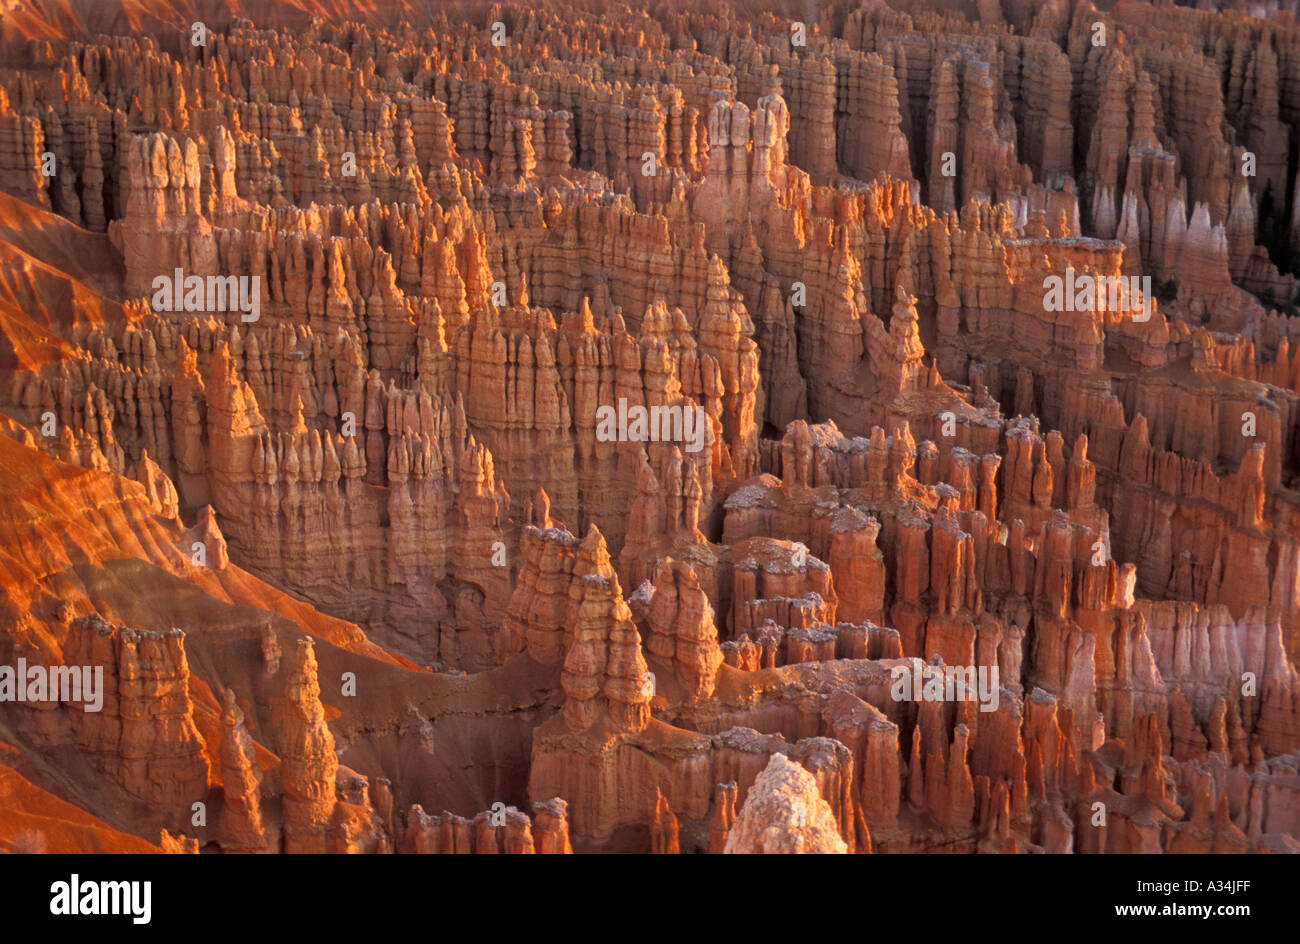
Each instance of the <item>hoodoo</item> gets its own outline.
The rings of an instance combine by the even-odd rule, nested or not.
[[[35,0],[3,4],[0,38],[0,852],[533,854],[1280,853],[1300,851],[1300,37],[1295,3],[984,0],[340,2]]]

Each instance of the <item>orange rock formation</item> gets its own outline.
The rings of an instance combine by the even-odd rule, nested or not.
[[[6,851],[527,853],[616,852],[1300,852],[1300,162],[1290,131],[1300,118],[1300,28],[1290,12],[1262,18],[1176,6],[835,0],[817,5],[799,38],[779,3],[557,4],[206,5],[206,43],[192,43],[189,6],[114,0],[90,5],[26,3],[0,20],[0,730],[0,847]],[[103,685],[69,693],[2,673],[22,665],[51,680],[98,668]]]

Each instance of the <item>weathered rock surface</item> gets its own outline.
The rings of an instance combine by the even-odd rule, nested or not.
[[[1293,130],[1300,119],[1300,31],[1292,14],[1128,5],[823,3],[796,44],[783,11],[724,2],[648,9],[501,3],[506,45],[490,43],[479,12],[398,0],[373,10],[205,6],[209,45],[190,44],[188,7],[148,4],[150,31],[125,29],[139,11],[108,3],[22,5],[0,21],[0,656],[0,666],[102,667],[102,711],[83,711],[90,694],[0,699],[11,808],[0,813],[0,846],[25,851],[569,853],[573,852],[1271,852],[1300,850],[1300,193]]]
[[[731,854],[844,854],[847,850],[837,831],[832,811],[819,794],[813,777],[799,765],[776,753],[755,782],[730,831],[724,852]]]

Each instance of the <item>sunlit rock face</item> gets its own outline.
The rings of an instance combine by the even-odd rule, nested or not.
[[[1300,117],[1300,31],[1289,13],[1266,19],[1178,7],[827,1],[800,21],[778,2],[659,3],[650,11],[594,3],[205,5],[201,23],[187,4],[52,1],[10,9],[0,23],[0,780],[0,850],[17,852],[468,853],[1300,852],[1300,262],[1300,193],[1291,127]]]

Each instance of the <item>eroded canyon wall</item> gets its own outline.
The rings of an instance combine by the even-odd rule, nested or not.
[[[28,847],[57,800],[82,811],[68,847],[271,852],[1220,852],[1300,850],[1300,321],[1298,317],[1300,42],[1294,18],[1135,5],[980,3],[977,16],[918,2],[821,3],[814,17],[776,5],[386,5],[351,17],[215,7],[202,32],[163,4],[128,31],[108,9],[81,25],[41,3],[0,25],[0,447],[6,469],[0,660],[104,669],[103,710],[47,697],[0,709],[24,810],[0,842]]]

